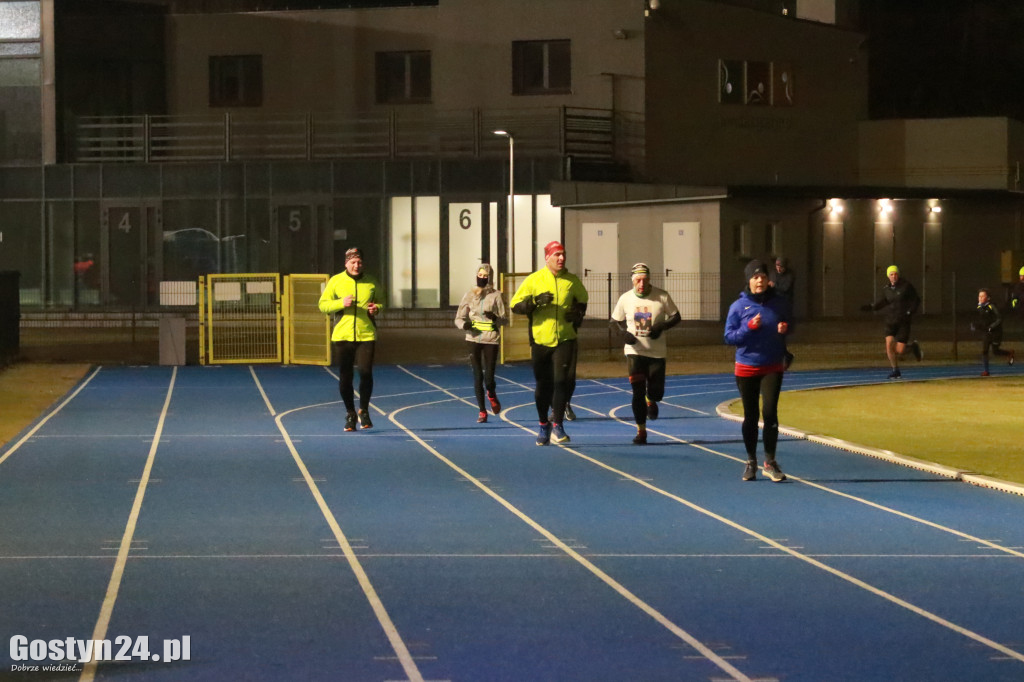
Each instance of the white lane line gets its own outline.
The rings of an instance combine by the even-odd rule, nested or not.
[[[78,387],[78,388],[42,419],[27,433],[3,454],[0,458],[0,465],[17,451],[21,446],[31,438],[53,417],[57,414],[83,390],[99,372],[101,368],[97,367]]]
[[[105,640],[116,601],[141,509],[142,504],[150,477],[161,436],[167,416],[177,374],[177,367],[173,367],[165,399],[152,440],[152,442],[120,545],[108,586],[92,636],[93,641]],[[95,677],[97,662],[94,657],[84,665],[79,682],[91,682]]]
[[[398,421],[396,416],[406,410],[421,406],[411,405],[393,411],[389,416],[389,420],[404,431],[430,453],[455,471],[549,541],[554,546],[570,557],[635,606],[648,615],[723,671],[730,675],[732,679],[744,682],[753,682],[749,677],[688,632],[677,625],[560,539],[481,481],[443,455]],[[400,366],[399,368],[416,378],[454,397],[462,402],[467,402],[448,391]],[[509,422],[505,415],[506,409],[502,414],[502,418]],[[524,430],[531,431],[525,427],[515,424]]]
[[[562,449],[611,472],[615,473],[655,492],[738,530],[772,547],[904,608],[916,614],[995,650],[1011,658],[1024,662],[1024,655],[1010,648],[954,623],[844,572],[834,568],[806,554],[781,544],[757,532],[643,480],[564,445],[557,445]],[[923,524],[1016,556],[1021,553],[953,529],[838,491],[795,477],[789,477],[814,487]],[[738,462],[743,461],[738,458],[689,441],[656,431],[651,432],[681,443]],[[511,424],[532,433],[530,429],[510,420],[504,411],[501,416]],[[629,423],[616,417],[611,417],[623,424]]]
[[[353,548],[322,495],[314,479],[303,461],[283,424],[283,419],[290,414],[307,408],[302,406],[276,415],[254,372],[252,378],[256,381],[289,451],[347,561],[410,682],[423,682],[424,679],[407,647],[357,556]]]

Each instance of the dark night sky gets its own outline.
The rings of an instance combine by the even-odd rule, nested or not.
[[[871,114],[872,118],[967,116],[1008,116],[1024,120],[1024,3],[1020,0],[862,0],[861,14],[863,29],[869,36],[867,47],[870,54]]]

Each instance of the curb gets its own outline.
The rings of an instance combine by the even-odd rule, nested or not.
[[[1024,484],[1004,480],[940,464],[903,455],[887,450],[861,445],[830,436],[808,432],[780,425],[779,433],[792,437],[867,456],[971,484],[976,486],[1013,494],[1024,496]],[[716,405],[716,412],[719,417],[731,421],[742,422],[742,417],[731,412],[728,407],[736,399],[731,399]],[[763,421],[758,424],[763,427]]]

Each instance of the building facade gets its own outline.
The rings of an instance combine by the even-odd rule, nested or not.
[[[334,272],[350,245],[363,247],[371,270],[385,282],[391,308],[445,310],[457,302],[480,261],[520,273],[539,267],[545,242],[565,239],[571,268],[610,292],[637,259],[662,272],[689,319],[719,319],[738,288],[744,260],[783,254],[798,274],[797,310],[802,317],[837,317],[851,314],[875,293],[891,260],[924,290],[926,312],[940,314],[971,303],[968,287],[996,286],[1021,253],[1018,153],[1024,139],[1015,120],[868,121],[866,41],[852,26],[857,3],[828,0],[454,0],[365,8],[257,11],[244,3],[176,2],[1,0],[0,16],[0,269],[20,270],[22,305],[58,309],[159,307],[159,282],[190,280],[208,272]],[[946,281],[957,271],[957,291]]]

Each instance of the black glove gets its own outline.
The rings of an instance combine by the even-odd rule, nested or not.
[[[658,339],[665,329],[665,325],[660,322],[653,324],[649,334],[649,338],[653,340]]]
[[[624,337],[624,341],[626,345],[635,345],[638,341],[637,337],[627,331],[628,332],[623,332]]]
[[[865,304],[859,307],[862,312],[872,312],[873,310],[873,305],[871,304]]]
[[[544,292],[537,295],[534,300],[537,307],[544,306],[550,304],[554,299],[554,295],[549,292]]]
[[[493,322],[497,322],[497,317],[493,312],[489,311],[485,311],[481,314],[489,320]]]
[[[513,312],[523,315],[527,315],[533,311],[537,307],[532,296],[527,296],[512,307]]]

